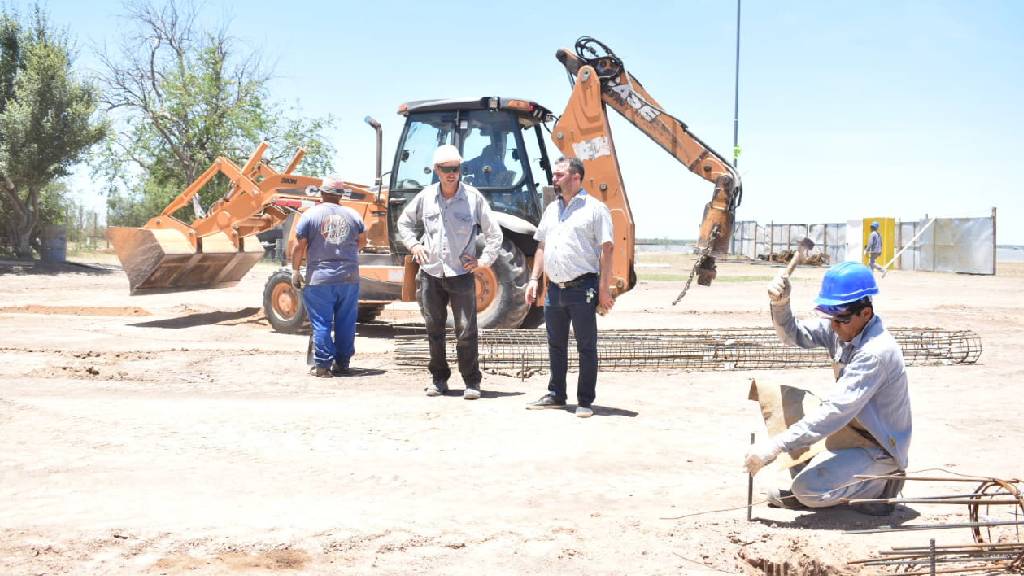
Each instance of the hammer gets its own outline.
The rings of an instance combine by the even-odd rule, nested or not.
[[[783,275],[784,278],[789,278],[794,271],[798,263],[798,260],[806,260],[808,252],[813,249],[815,245],[814,241],[808,237],[804,237],[798,244],[796,251],[791,258]]]

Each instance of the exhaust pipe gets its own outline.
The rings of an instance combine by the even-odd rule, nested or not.
[[[375,185],[377,188],[377,200],[380,201],[382,182],[382,131],[381,124],[371,116],[365,116],[364,121],[375,130],[376,136],[376,152],[375,175]]]

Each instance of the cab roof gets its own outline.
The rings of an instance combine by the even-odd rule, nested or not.
[[[438,111],[483,110],[507,110],[520,116],[520,123],[525,119],[532,119],[529,123],[546,122],[554,118],[550,110],[533,101],[523,99],[499,97],[465,98],[436,99],[413,101],[402,104],[399,108],[398,113],[404,116],[414,113]]]

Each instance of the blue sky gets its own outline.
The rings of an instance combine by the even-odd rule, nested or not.
[[[740,161],[745,193],[738,219],[798,223],[839,222],[863,217],[890,216],[903,219],[986,216],[997,206],[999,244],[1024,244],[1024,211],[1017,168],[1024,123],[1024,3],[1011,1],[786,1],[746,0],[743,4],[740,81]],[[361,120],[371,114],[384,124],[386,166],[403,122],[395,111],[402,101],[451,96],[509,95],[533,99],[560,114],[571,88],[553,54],[585,34],[609,44],[656,99],[715,149],[731,158],[736,5],[732,0],[567,3],[522,1],[514,2],[282,2],[206,0],[203,14],[212,22],[226,22],[243,47],[259,49],[275,69],[272,97],[312,116],[335,115],[337,128],[329,135],[337,149],[336,171],[351,181],[373,180],[373,133]],[[613,117],[613,133],[639,237],[694,238],[711,186],[686,170],[628,123]],[[67,27],[79,45],[81,67],[94,65],[93,50],[104,43],[114,44],[125,25],[121,1],[51,0],[46,5],[55,24]],[[74,184],[88,197],[87,178],[78,177]]]

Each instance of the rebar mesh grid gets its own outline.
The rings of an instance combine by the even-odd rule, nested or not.
[[[804,349],[783,344],[772,328],[734,328],[730,329],[602,330],[599,335],[598,352],[601,371],[690,370],[708,371],[826,367],[832,364],[824,349]],[[522,377],[544,372],[548,369],[548,352],[546,334],[543,330],[495,329],[479,331],[480,369],[491,373]],[[890,330],[902,348],[906,366],[972,364],[978,361],[982,351],[981,338],[971,330],[946,330],[935,328],[896,328]],[[422,328],[407,328],[396,337],[395,357],[397,365],[423,367],[429,362],[429,348]],[[454,337],[449,333],[447,356],[454,359],[456,354]],[[570,339],[570,368],[578,363],[575,347]]]

